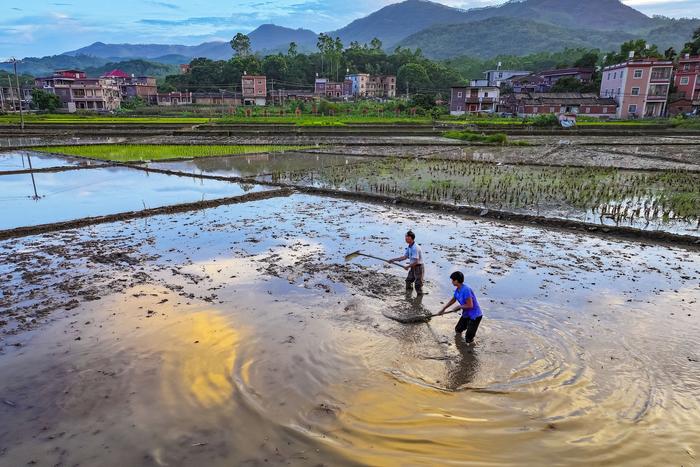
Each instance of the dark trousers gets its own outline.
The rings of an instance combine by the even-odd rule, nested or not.
[[[458,335],[466,330],[465,339],[468,343],[472,342],[475,336],[480,323],[483,316],[480,316],[475,319],[471,319],[467,317],[461,317],[458,322],[455,328],[455,331]]]
[[[422,292],[423,281],[424,271],[424,264],[419,264],[410,268],[408,275],[406,279],[406,290],[411,290],[415,282],[415,288],[418,293]]]

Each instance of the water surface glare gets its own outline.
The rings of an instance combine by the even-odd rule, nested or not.
[[[101,226],[0,242],[0,299],[14,314],[24,307],[42,323],[39,328],[0,340],[0,409],[0,464],[143,466],[157,465],[218,466],[243,465],[694,465],[700,450],[700,371],[698,303],[700,296],[700,255],[697,250],[613,240],[574,233],[304,195],[293,196],[201,211]],[[437,311],[452,292],[448,277],[456,268],[463,271],[486,313],[473,348],[454,336],[455,314],[433,319],[429,324],[405,325],[386,318],[384,312]],[[427,296],[405,294],[402,270],[360,256],[346,263],[344,255],[359,249],[381,257],[401,254],[404,230],[416,231],[426,259]],[[73,297],[81,303],[76,308],[60,307],[48,318],[36,311]]]
[[[63,172],[10,175],[0,175],[0,229],[7,229],[138,210],[157,207],[240,195],[261,188],[251,185],[244,186],[223,181],[165,175],[121,167],[101,168]]]

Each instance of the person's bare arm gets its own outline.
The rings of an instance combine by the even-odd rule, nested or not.
[[[403,256],[395,258],[389,260],[389,262],[393,262],[402,261],[408,259],[408,256],[404,255]]]
[[[453,297],[442,309],[438,314],[439,315],[446,313],[447,308],[454,304],[456,301],[457,300]]]

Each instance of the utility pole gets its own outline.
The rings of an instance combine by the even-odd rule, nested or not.
[[[409,98],[409,83],[410,82],[406,81],[406,99],[408,102]]]
[[[13,63],[17,89],[19,98],[19,109],[20,115],[21,131],[24,131],[25,126],[24,125],[24,120],[22,104],[22,95],[19,83],[18,75],[17,70],[17,60],[14,58],[10,59]]]

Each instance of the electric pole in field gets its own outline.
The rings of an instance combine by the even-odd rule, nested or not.
[[[20,118],[21,131],[24,131],[24,121],[22,103],[22,95],[19,83],[17,68],[17,61],[14,57],[9,60],[13,63],[16,86],[18,94],[18,102],[19,106]]]

